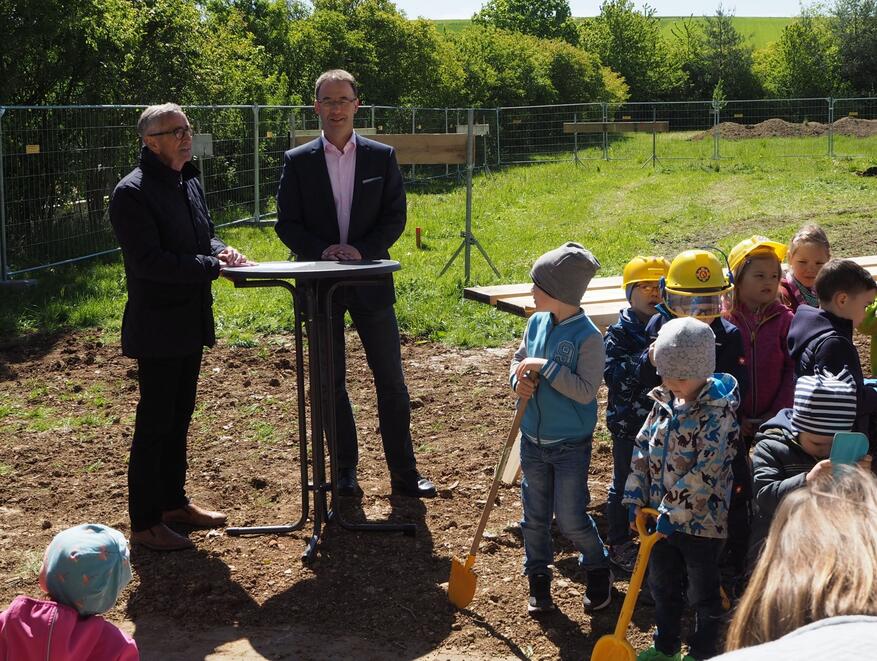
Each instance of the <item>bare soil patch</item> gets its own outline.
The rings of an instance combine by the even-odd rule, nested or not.
[[[518,487],[502,487],[476,565],[479,589],[469,609],[459,612],[446,601],[451,556],[465,557],[514,409],[505,374],[514,348],[460,350],[433,343],[405,342],[403,356],[414,405],[412,427],[421,470],[439,485],[440,497],[427,501],[389,496],[370,377],[359,342],[351,334],[350,389],[360,434],[362,502],[344,502],[346,516],[412,521],[418,535],[362,534],[328,526],[316,564],[307,567],[298,560],[310,530],[287,536],[233,538],[220,531],[194,531],[195,551],[162,555],[134,548],[134,579],[108,617],[135,632],[145,659],[257,658],[472,659],[501,658],[587,658],[597,637],[612,631],[626,590],[626,580],[616,580],[617,593],[611,607],[591,618],[582,612],[583,576],[569,543],[556,536],[555,613],[536,621],[526,615],[527,583],[521,575],[520,501]],[[18,593],[38,594],[36,575],[45,546],[59,529],[86,521],[105,522],[128,533],[126,461],[137,397],[135,363],[120,356],[118,345],[104,346],[97,332],[82,332],[0,345],[0,602],[4,606]],[[232,525],[284,523],[298,519],[299,495],[296,437],[294,354],[289,338],[273,336],[254,349],[220,345],[205,354],[197,412],[190,433],[189,493],[196,501],[226,510]],[[591,470],[592,513],[605,533],[603,510],[611,472],[611,445],[597,440]],[[628,636],[638,650],[649,646],[653,610],[639,606]],[[863,361],[867,361],[868,338],[858,338]]]
[[[718,129],[720,138],[728,140],[736,140],[754,138],[787,137],[811,137],[825,135],[831,126],[833,134],[862,138],[877,135],[877,120],[873,120],[850,117],[842,117],[831,124],[816,122],[793,123],[777,118],[771,118],[756,124],[742,124],[734,122],[721,122],[717,127],[693,135],[690,140],[700,140],[713,137]]]

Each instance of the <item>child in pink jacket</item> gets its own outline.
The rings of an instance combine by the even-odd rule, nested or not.
[[[738,328],[743,339],[745,364],[749,375],[749,391],[742,399],[739,411],[742,437],[750,447],[761,423],[775,416],[779,410],[792,406],[794,393],[794,365],[787,347],[787,338],[793,314],[790,309],[776,299],[782,273],[781,264],[786,252],[785,246],[761,236],[754,236],[737,244],[730,253],[729,264],[734,277],[734,289],[729,306],[723,315]]]
[[[0,614],[0,661],[137,661],[139,657],[136,643],[118,628],[98,615],[112,608],[119,594],[132,578],[127,542],[119,531],[99,524],[85,524],[62,531],[56,535],[46,550],[39,580],[40,586],[52,600],[39,600],[24,596],[17,596],[7,609]]]

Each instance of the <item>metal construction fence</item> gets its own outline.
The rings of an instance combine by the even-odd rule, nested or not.
[[[601,159],[636,166],[674,161],[751,161],[770,168],[769,158],[877,158],[877,98],[817,98],[683,102],[593,103],[475,109],[475,167],[487,170],[517,164],[565,161],[579,163]],[[118,248],[107,217],[110,196],[117,182],[136,165],[139,148],[135,127],[143,106],[0,106],[0,280],[114,251]],[[193,149],[216,226],[272,221],[283,153],[299,138],[319,133],[319,119],[309,106],[187,106],[185,110],[196,133]],[[467,109],[362,106],[354,123],[364,134],[465,133]],[[462,177],[459,165],[403,165],[403,173],[410,184],[440,177]]]

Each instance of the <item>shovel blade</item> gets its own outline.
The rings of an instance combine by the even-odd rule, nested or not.
[[[591,656],[591,661],[636,661],[636,653],[632,646],[623,638],[619,638],[613,635],[603,635],[597,642],[593,649]]]
[[[455,558],[452,558],[450,575],[448,587],[448,597],[450,602],[461,609],[466,608],[471,602],[475,593],[477,581],[477,577],[473,570]]]

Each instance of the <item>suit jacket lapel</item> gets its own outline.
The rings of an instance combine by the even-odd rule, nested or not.
[[[318,138],[311,153],[312,158],[313,176],[316,188],[313,199],[325,201],[325,216],[328,222],[332,222],[332,231],[337,243],[339,235],[337,213],[334,202],[334,198],[325,157],[322,139]]]
[[[358,211],[358,207],[360,200],[362,181],[367,170],[368,160],[371,156],[371,151],[369,147],[363,143],[358,133],[355,138],[356,142],[356,157],[354,179],[354,186],[351,204],[351,209],[348,236],[354,235],[353,228],[359,219],[360,215]]]

